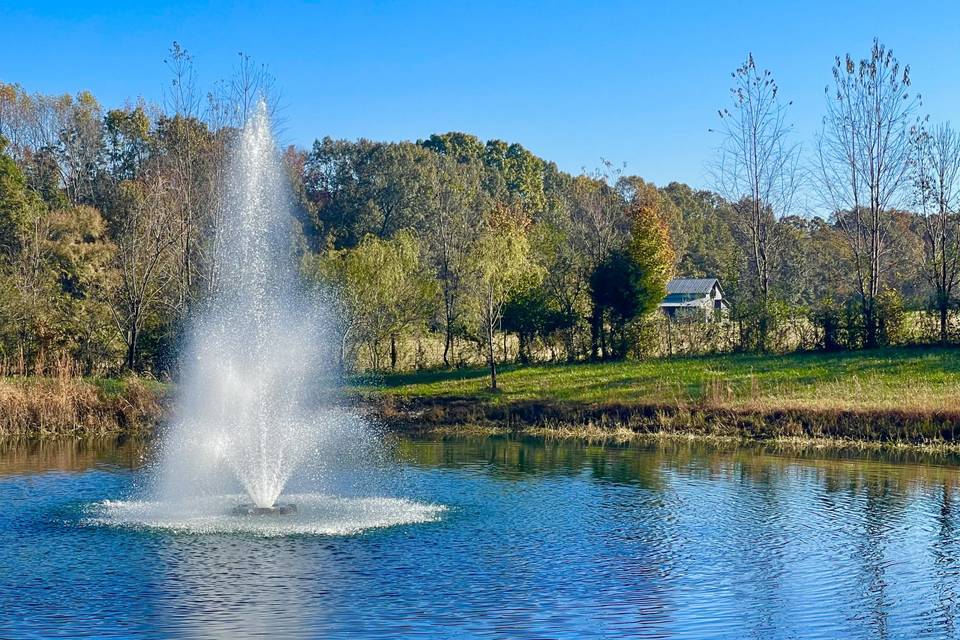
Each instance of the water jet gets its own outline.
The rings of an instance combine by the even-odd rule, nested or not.
[[[231,157],[216,218],[217,227],[210,292],[192,322],[183,361],[177,417],[162,446],[160,499],[185,501],[243,491],[250,504],[244,513],[282,515],[292,512],[288,505],[275,506],[287,483],[306,466],[320,467],[326,464],[324,446],[332,439],[359,435],[344,426],[343,412],[332,409],[338,378],[328,328],[332,322],[319,298],[301,283],[291,249],[292,197],[271,130],[267,109],[262,101],[232,142]]]
[[[116,526],[210,533],[251,533],[258,536],[311,535],[347,535],[370,528],[437,520],[443,507],[391,497],[358,496],[363,484],[383,479],[382,443],[366,420],[347,409],[339,397],[340,382],[333,319],[317,293],[309,291],[300,280],[291,246],[292,199],[263,103],[236,136],[218,213],[208,296],[195,310],[185,345],[174,418],[162,438],[152,477],[151,494],[140,499],[101,502],[92,510],[91,521]],[[375,467],[380,473],[363,473]]]

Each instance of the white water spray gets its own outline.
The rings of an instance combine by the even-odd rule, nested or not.
[[[311,301],[297,284],[290,248],[290,197],[263,103],[239,134],[227,180],[216,250],[215,279],[212,298],[195,325],[181,383],[180,414],[165,442],[165,493],[193,495],[219,490],[218,469],[227,467],[257,507],[272,507],[292,474],[337,419],[335,413],[319,410],[324,388],[329,388],[333,373],[323,329],[328,324],[321,307]]]
[[[102,502],[91,506],[89,524],[212,533],[241,532],[272,536],[292,534],[339,535],[370,528],[437,520],[444,507],[395,498],[331,496],[334,480],[351,483],[375,470],[379,444],[365,421],[332,403],[336,386],[334,342],[324,331],[331,324],[322,307],[299,287],[290,248],[290,196],[263,104],[240,133],[229,172],[219,228],[214,293],[193,327],[179,386],[177,415],[162,440],[155,485],[147,499]],[[297,493],[286,497],[295,504],[275,505],[289,485],[296,485]]]

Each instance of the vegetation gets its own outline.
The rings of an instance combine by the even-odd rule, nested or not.
[[[960,276],[960,234],[956,192],[960,150],[951,128],[922,121],[907,67],[876,41],[866,58],[837,57],[823,127],[810,158],[804,156],[788,120],[789,101],[751,55],[733,74],[731,101],[720,113],[716,193],[676,183],[658,187],[608,162],[592,174],[570,175],[516,142],[480,139],[463,131],[434,134],[414,142],[318,139],[310,149],[288,148],[282,158],[294,192],[291,251],[307,285],[317,288],[335,308],[341,365],[347,372],[483,366],[490,389],[505,386],[504,401],[522,392],[524,376],[568,376],[556,367],[516,370],[511,363],[641,360],[569,373],[594,385],[626,385],[641,396],[694,401],[711,365],[734,398],[742,398],[745,378],[734,363],[774,367],[765,357],[645,362],[656,356],[734,352],[778,353],[796,349],[847,350],[923,342],[953,343],[957,338],[956,286]],[[68,362],[87,376],[115,376],[124,371],[176,378],[179,340],[216,282],[215,265],[224,168],[230,146],[257,98],[277,110],[275,85],[267,69],[241,54],[232,77],[208,92],[196,88],[192,57],[175,43],[168,60],[171,76],[163,105],[138,103],[107,110],[87,91],[70,97],[32,94],[16,83],[0,86],[0,374],[42,377]],[[706,324],[667,320],[655,311],[669,277],[719,277],[732,308],[729,320]],[[804,392],[771,374],[760,378],[760,396],[800,402]],[[841,375],[846,362],[874,363],[901,357],[870,352],[860,359],[826,355],[821,362],[840,367],[837,386],[853,382]],[[885,377],[861,372],[855,380],[879,385],[857,399],[890,397]],[[448,378],[470,380],[475,371],[467,369]],[[801,162],[817,171],[799,172]]]
[[[825,354],[809,353],[778,357],[752,354],[667,359],[645,362],[616,362],[505,368],[501,374],[501,391],[495,395],[484,387],[481,370],[390,375],[378,380],[357,379],[353,390],[375,408],[382,421],[406,429],[461,433],[517,431],[532,435],[622,440],[645,435],[677,435],[729,439],[756,439],[795,443],[821,442],[906,444],[927,447],[960,447],[960,413],[955,406],[960,387],[960,362],[951,351],[940,348],[911,348]]]
[[[391,395],[400,398],[470,398],[500,405],[533,401],[562,402],[585,405],[662,405],[687,406],[708,405],[732,408],[915,410],[929,412],[956,411],[956,399],[960,394],[960,357],[950,348],[896,348],[834,353],[802,353],[787,355],[738,354],[619,362],[502,367],[500,394],[490,394],[483,383],[483,370],[437,371],[358,378],[353,385],[357,392],[367,396]]]
[[[19,437],[70,436],[83,437],[126,434],[149,430],[164,417],[163,399],[165,390],[156,384],[152,385],[135,378],[119,380],[87,380],[82,378],[62,376],[51,378],[9,378],[0,380],[0,438]]]

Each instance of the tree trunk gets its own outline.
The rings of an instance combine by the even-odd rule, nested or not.
[[[621,322],[620,329],[620,341],[618,359],[625,360],[627,356],[628,345],[627,328],[626,320]]]
[[[450,368],[449,354],[452,348],[453,342],[453,337],[451,325],[448,321],[445,328],[445,336],[443,358],[444,366]]]
[[[126,366],[128,370],[133,371],[135,370],[136,362],[136,350],[139,333],[137,327],[133,325],[133,327],[128,328],[127,337],[127,343]]]
[[[563,338],[565,354],[565,358],[568,363],[572,363],[576,361],[575,345],[573,331],[571,330],[565,330],[563,333]]]
[[[758,331],[758,350],[761,352],[766,352],[768,348],[768,333],[769,329],[767,304],[765,299],[761,299],[761,306]]]
[[[865,339],[864,348],[871,349],[876,347],[878,343],[877,326],[877,320],[875,311],[874,300],[865,300],[863,312],[865,327],[864,325]]]
[[[591,360],[595,361],[600,359],[600,351],[602,324],[602,312],[598,306],[594,304],[591,314],[590,322],[591,338]]]
[[[397,349],[396,338],[396,334],[391,334],[390,339],[390,348],[391,370],[395,371],[397,366],[398,354]]]
[[[939,313],[940,335],[940,340],[941,344],[947,344],[949,341],[949,329],[948,325],[949,311],[949,303],[945,296],[941,296],[941,300],[939,302]]]
[[[607,332],[604,326],[603,318],[601,314],[599,326],[600,344],[600,352],[601,360],[605,361],[608,359],[610,354],[607,342]]]
[[[497,390],[497,375],[494,350],[494,333],[492,324],[488,324],[488,362],[490,370],[491,382],[491,389],[495,391]]]

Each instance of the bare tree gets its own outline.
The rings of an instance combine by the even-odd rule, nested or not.
[[[137,349],[142,329],[150,313],[161,308],[177,275],[174,252],[179,240],[180,227],[177,223],[176,207],[173,201],[175,193],[168,179],[160,171],[149,171],[140,182],[127,184],[127,203],[117,236],[116,266],[119,280],[113,304],[113,315],[119,331],[127,347],[125,362],[127,368],[133,370],[137,367]]]
[[[189,118],[196,117],[199,111],[201,99],[197,89],[196,77],[192,55],[176,41],[174,41],[169,52],[169,57],[163,61],[172,75],[169,87],[164,89],[164,104],[168,114]]]
[[[239,60],[228,83],[229,100],[236,119],[235,125],[242,126],[255,113],[257,104],[261,99],[265,102],[268,114],[276,128],[281,96],[274,77],[265,64],[258,63],[250,56],[242,52],[238,54]]]
[[[799,145],[791,141],[792,127],[785,118],[791,102],[783,103],[778,94],[778,87],[770,71],[757,68],[753,55],[749,54],[746,61],[732,73],[734,85],[731,89],[732,107],[719,110],[722,125],[720,130],[724,137],[715,171],[718,191],[732,203],[735,221],[749,244],[749,255],[758,305],[759,348],[766,349],[769,326],[769,315],[771,267],[777,250],[776,220],[790,213],[798,185]]]
[[[97,182],[103,158],[104,142],[104,126],[102,108],[90,92],[80,92],[63,112],[60,129],[58,133],[57,154],[61,177],[68,198],[75,203],[96,204],[97,190]]]
[[[851,249],[855,273],[855,283],[862,309],[865,346],[872,347],[878,344],[877,300],[887,263],[889,232],[893,209],[901,203],[909,177],[912,120],[919,103],[919,96],[910,93],[911,82],[908,66],[902,66],[890,51],[875,38],[869,58],[856,62],[848,53],[844,60],[837,56],[833,70],[834,87],[827,87],[827,111],[818,141],[819,181],[825,204],[832,209]]]
[[[432,181],[433,213],[429,218],[425,233],[430,249],[431,260],[440,286],[442,301],[441,311],[444,330],[443,362],[446,367],[451,366],[450,357],[456,333],[461,323],[464,312],[464,283],[468,256],[481,224],[480,211],[485,206],[481,182],[482,177],[476,167],[466,163],[459,163],[450,158],[440,157],[435,171],[430,174]]]
[[[929,131],[925,128],[917,128],[914,138],[914,184],[916,200],[922,221],[921,232],[924,249],[923,264],[925,277],[934,289],[933,304],[939,315],[939,338],[942,343],[949,342],[949,314],[954,291],[960,281],[960,185],[960,134],[948,124],[942,124]]]
[[[240,128],[255,113],[258,102],[263,100],[275,131],[279,130],[283,122],[280,114],[282,102],[281,92],[274,77],[266,64],[258,63],[248,54],[238,52],[238,61],[228,79],[216,81],[206,97],[207,104],[203,118],[212,131],[218,131],[226,127]]]

